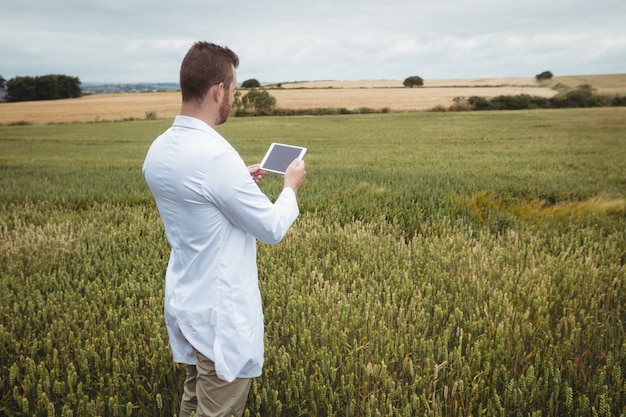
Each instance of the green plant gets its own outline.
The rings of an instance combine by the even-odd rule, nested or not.
[[[256,79],[248,79],[244,81],[243,81],[241,85],[241,88],[246,89],[256,88],[260,88],[261,86],[260,82]]]
[[[557,95],[551,98],[548,98],[523,94],[511,96],[502,95],[490,98],[479,96],[473,96],[468,98],[462,97],[454,97],[454,104],[448,108],[452,111],[477,110],[516,110],[550,108],[574,108],[593,107],[620,106],[623,101],[619,96],[612,98],[597,94],[594,88],[589,85],[582,85],[574,89],[565,88]]]
[[[6,100],[15,102],[19,101],[48,100],[67,98],[75,98],[81,96],[80,81],[78,77],[56,74],[48,74],[50,75],[37,76],[33,77],[29,76],[19,76],[6,81],[6,90],[7,88]]]
[[[550,80],[553,78],[553,75],[551,71],[543,71],[535,76],[535,77],[537,81]]]
[[[355,114],[351,115],[236,118],[218,127],[250,164],[259,160],[270,142],[294,140],[308,148],[306,159],[309,176],[298,198],[302,214],[284,241],[275,246],[258,245],[260,284],[265,309],[266,357],[263,375],[253,381],[246,416],[335,415],[339,416],[468,415],[624,415],[626,411],[624,305],[626,294],[626,164],[626,109],[619,107],[540,111]],[[157,210],[141,174],[141,165],[150,142],[171,122],[138,120],[130,122],[59,125],[0,126],[0,393],[0,414],[11,416],[155,416],[176,414],[185,370],[172,364],[163,318],[163,278],[169,251]],[[268,173],[260,184],[272,199],[282,191],[282,177]]]
[[[267,90],[251,88],[241,99],[242,108],[245,114],[266,115],[272,111],[276,105],[277,101]]]
[[[403,82],[404,87],[410,87],[410,88],[423,86],[424,82],[424,81],[421,77],[417,76],[409,76],[411,77],[407,77]]]

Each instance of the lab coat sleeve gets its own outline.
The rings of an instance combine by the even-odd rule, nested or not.
[[[219,207],[221,211],[233,224],[254,236],[258,240],[264,243],[274,244],[281,241],[299,214],[298,206],[295,192],[290,188],[284,188],[276,201],[272,203],[253,180],[243,161],[236,155],[227,155],[215,162],[220,173],[219,177],[211,177],[205,187],[205,191],[210,199]]]

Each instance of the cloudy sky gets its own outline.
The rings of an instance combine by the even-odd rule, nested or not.
[[[7,80],[17,76],[55,74],[78,76],[83,83],[177,82],[180,61],[194,40],[205,40],[228,46],[240,56],[239,82],[252,77],[264,82],[327,80],[402,79],[415,74],[427,79],[521,76],[529,78],[547,69],[556,75],[577,75],[626,73],[626,1],[620,0],[218,0],[4,0],[0,17],[0,74]]]

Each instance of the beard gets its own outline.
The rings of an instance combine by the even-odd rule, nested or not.
[[[219,118],[216,124],[219,125],[225,123],[227,120],[231,111],[233,103],[229,103],[229,100],[225,100],[222,104],[219,111]]]

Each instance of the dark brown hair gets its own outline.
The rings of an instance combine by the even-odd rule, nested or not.
[[[229,48],[202,41],[193,44],[182,61],[180,72],[180,84],[183,102],[195,100],[201,101],[211,87],[220,83],[224,83],[225,87],[229,88],[234,75],[233,67],[237,68],[239,64],[239,57]]]

